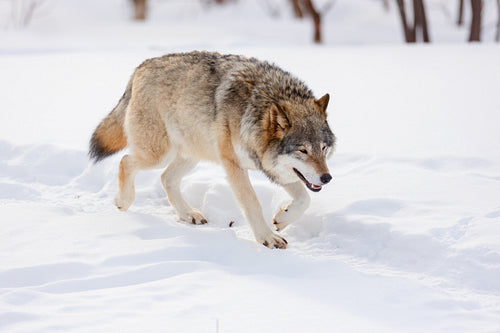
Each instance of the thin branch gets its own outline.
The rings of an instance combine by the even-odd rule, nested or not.
[[[459,0],[459,9],[457,23],[458,26],[462,26],[463,24],[463,20],[464,4],[464,0]]]
[[[25,27],[30,23],[33,16],[33,13],[38,6],[40,4],[36,1],[31,1],[27,6],[27,8],[24,13],[22,20],[23,20],[22,23],[23,27]]]
[[[500,0],[497,0],[497,16],[498,14],[497,22],[496,33],[495,40],[496,42],[500,42]]]
[[[302,19],[304,16],[304,15],[299,3],[299,0],[290,0],[290,1],[292,5],[295,17],[298,18]]]

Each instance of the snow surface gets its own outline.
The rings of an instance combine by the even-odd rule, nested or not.
[[[128,8],[125,1],[99,2],[100,11],[95,11],[96,1],[67,0],[51,6],[25,30],[10,28],[0,32],[0,92],[0,332],[264,332],[500,332],[500,325],[500,47],[494,44],[472,45],[457,42],[454,29],[442,33],[443,43],[431,46],[400,46],[399,29],[388,35],[392,23],[378,4],[365,0],[339,1],[329,15],[340,17],[339,30],[351,28],[357,13],[364,12],[361,21],[378,23],[373,30],[329,39],[323,47],[309,44],[309,25],[283,17],[277,21],[262,14],[262,3],[247,2],[220,10],[210,7],[207,13],[199,3],[153,2],[159,9],[148,23],[140,24],[127,22]],[[282,233],[289,242],[287,250],[270,250],[254,242],[220,167],[203,162],[181,184],[188,201],[208,217],[208,225],[194,226],[178,222],[159,181],[161,170],[145,171],[136,178],[137,199],[126,214],[113,207],[120,153],[96,165],[89,163],[86,153],[88,140],[95,126],[115,106],[134,68],[146,58],[173,51],[185,51],[203,49],[243,54],[273,61],[306,81],[318,96],[330,92],[329,122],[338,139],[338,149],[328,164],[335,179],[319,193],[313,194],[311,206],[302,218]],[[256,172],[250,174],[268,222],[276,210],[289,199],[285,192]],[[162,13],[174,22],[161,22]],[[223,29],[234,21],[234,30]]]

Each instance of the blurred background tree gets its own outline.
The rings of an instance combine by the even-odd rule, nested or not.
[[[459,7],[458,12],[457,25],[459,26],[463,25],[463,20],[464,4],[464,0],[459,0]]]
[[[471,8],[472,16],[470,29],[469,40],[470,42],[475,41],[480,41],[481,39],[481,25],[482,11],[483,3],[482,5],[482,0],[471,0]]]
[[[134,19],[137,20],[141,21],[146,19],[148,5],[147,0],[132,0],[134,7]],[[200,0],[201,2],[206,3],[213,3],[221,5],[230,2],[234,2],[237,0]]]
[[[410,43],[420,42],[430,43],[429,23],[427,18],[426,7],[423,0],[412,0],[408,2],[404,0],[396,0],[399,15],[403,32],[405,42]],[[295,18],[302,19],[306,17],[311,18],[313,25],[313,41],[316,43],[322,43],[322,18],[335,2],[335,0],[328,1],[320,10],[314,0],[287,0],[292,8]],[[468,41],[480,41],[481,37],[483,9],[483,0],[470,0],[471,16],[471,20]],[[134,7],[134,20],[145,20],[147,16],[147,0],[132,0]],[[44,0],[24,0],[30,3],[23,8],[23,22],[29,22],[33,12]],[[457,25],[461,27],[464,23],[464,15],[465,7],[464,0],[458,0],[458,6]],[[498,17],[496,25],[495,41],[500,41],[500,0],[495,0],[497,5]],[[204,3],[213,3],[221,5],[230,2],[237,2],[237,0],[199,0]],[[272,17],[278,17],[279,10],[268,2],[273,0],[267,0],[266,5],[270,9]],[[385,9],[389,12],[389,0],[376,0],[382,2]]]
[[[312,0],[290,0],[293,10],[295,17],[301,19],[305,17],[304,13],[312,18],[314,27],[314,35],[313,39],[315,43],[322,43],[321,24],[321,14],[317,10]]]
[[[456,23],[458,29],[465,30],[464,40],[475,42],[481,41],[486,33],[496,41],[500,43],[500,0],[394,0],[365,0],[380,3],[387,12],[395,11],[393,15],[397,15],[403,34],[404,41],[410,43],[431,41],[430,31],[432,20],[438,9],[452,22]],[[336,3],[346,3],[350,0],[245,0],[259,2],[264,9],[274,18],[278,18],[282,14],[288,12],[300,20],[311,20],[313,33],[312,40],[316,43],[321,43],[324,39],[323,33],[325,17]],[[57,4],[57,0],[0,0],[6,10],[6,27],[23,28],[31,24],[34,18],[41,17]],[[153,10],[164,4],[185,1],[183,0],[122,0],[131,4],[133,11],[133,19],[140,21],[148,20],[148,10]],[[208,5],[215,5],[209,7],[218,7],[229,3],[236,4],[244,2],[243,0],[190,0],[190,2],[202,4],[202,8],[206,9]],[[432,17],[428,18],[429,5]],[[336,21],[330,20],[330,24],[334,25]]]
[[[409,19],[405,1],[403,0],[396,0],[401,20],[404,35],[406,43],[414,43],[420,40],[427,43],[430,42],[429,32],[427,20],[427,17],[423,0],[412,0],[413,6],[413,25],[411,25]]]
[[[496,36],[495,38],[496,42],[500,42],[500,0],[496,0],[497,6],[497,19],[496,32]]]
[[[147,1],[145,0],[133,0],[134,8],[134,19],[137,20],[144,20],[146,19],[147,5]]]

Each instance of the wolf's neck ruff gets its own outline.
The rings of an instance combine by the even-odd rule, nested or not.
[[[253,97],[259,102],[268,104],[273,103],[279,103],[283,101],[292,101],[300,103],[314,98],[312,91],[305,85],[305,83],[288,72],[271,63],[258,61],[252,58],[247,60],[244,67],[237,75],[244,79],[243,82],[248,82],[252,84],[253,92]]]

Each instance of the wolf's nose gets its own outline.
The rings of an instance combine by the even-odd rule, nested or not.
[[[332,176],[328,173],[323,174],[320,178],[320,179],[324,185],[325,184],[326,184],[330,182],[332,178]]]

